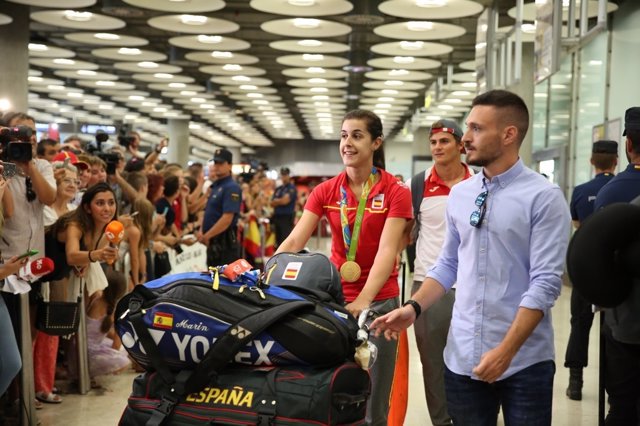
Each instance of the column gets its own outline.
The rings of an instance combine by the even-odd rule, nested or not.
[[[29,7],[7,2],[2,2],[2,13],[11,16],[14,20],[9,24],[0,26],[0,55],[3,59],[0,63],[0,72],[2,76],[0,80],[0,98],[7,98],[11,103],[10,111],[26,112],[28,107],[28,72],[29,68],[28,57],[28,45],[30,36],[29,27]]]
[[[511,85],[507,89],[517,94],[522,98],[529,109],[530,121],[529,129],[520,149],[519,154],[526,166],[531,166],[532,160],[533,119],[534,93],[534,43],[531,42],[522,44],[522,63],[521,65],[522,75],[519,83]]]
[[[183,166],[186,166],[190,156],[189,137],[189,124],[190,120],[186,119],[168,119],[169,138],[168,153],[167,159],[171,163],[177,163]]]

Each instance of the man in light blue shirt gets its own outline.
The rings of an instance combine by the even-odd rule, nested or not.
[[[482,167],[482,172],[452,188],[446,212],[447,232],[441,254],[417,293],[402,307],[376,320],[372,325],[391,339],[413,323],[419,314],[445,294],[457,280],[456,299],[444,357],[446,366],[445,385],[449,412],[455,425],[495,425],[501,405],[507,425],[550,425],[554,373],[555,373],[553,333],[550,311],[560,292],[566,250],[570,233],[570,216],[568,206],[559,187],[550,183],[541,175],[525,167],[519,156],[519,149],[529,126],[528,109],[520,97],[507,91],[495,90],[476,96],[466,123],[468,129],[463,136],[468,164]]]

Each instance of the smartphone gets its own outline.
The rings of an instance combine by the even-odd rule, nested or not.
[[[26,257],[30,257],[38,254],[40,252],[37,250],[31,249],[19,256],[18,255],[18,259],[22,259]]]
[[[139,214],[139,211],[137,211],[135,212],[131,214],[130,213],[130,217],[132,217],[132,218]]]
[[[168,213],[169,209],[169,207],[165,207],[164,211],[163,211],[162,215],[166,215]]]
[[[3,171],[2,174],[5,179],[7,179],[11,178],[16,175],[17,171],[17,165],[14,163],[8,162],[4,162],[2,163],[3,167]]]

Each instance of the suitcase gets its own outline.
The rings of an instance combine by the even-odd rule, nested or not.
[[[224,369],[203,390],[191,394],[174,406],[170,415],[166,416],[161,424],[178,426],[210,424],[227,425],[354,425],[364,424],[367,398],[370,392],[370,375],[351,361],[335,367],[325,368],[313,368],[296,366],[263,368],[259,367],[234,366]],[[148,425],[154,414],[157,420],[172,402],[165,398],[171,391],[156,373],[144,373],[135,379],[132,393],[119,425]]]

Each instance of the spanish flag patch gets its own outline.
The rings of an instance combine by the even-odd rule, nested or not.
[[[173,325],[173,315],[159,312],[154,315],[153,322],[153,327],[155,328],[168,329],[172,329]]]
[[[302,262],[289,262],[286,267],[282,277],[282,279],[287,280],[296,280],[300,271],[302,266]]]

